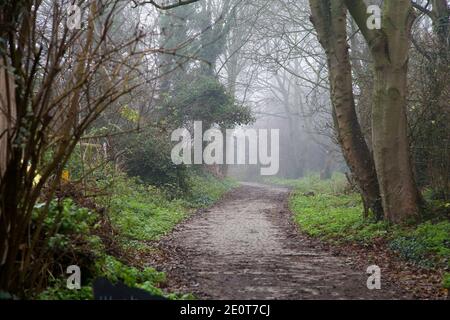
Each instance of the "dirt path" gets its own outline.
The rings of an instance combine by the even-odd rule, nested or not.
[[[406,297],[384,281],[381,290],[368,290],[366,286],[367,276],[364,270],[355,270],[347,259],[333,256],[317,242],[300,235],[291,221],[291,216],[287,208],[288,189],[256,184],[243,184],[243,186],[231,192],[221,201],[211,208],[195,215],[179,227],[169,236],[161,241],[160,247],[167,258],[163,266],[172,281],[168,284],[171,290],[192,292],[201,298],[220,299],[360,299],[403,298]]]

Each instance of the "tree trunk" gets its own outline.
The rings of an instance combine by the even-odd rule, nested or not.
[[[365,140],[357,117],[353,92],[352,79],[347,40],[346,23],[346,9],[342,0],[310,0],[312,15],[311,19],[318,34],[319,40],[326,52],[328,63],[331,95],[335,127],[344,157],[366,204],[373,212],[378,219],[383,217],[378,181],[372,156]]]
[[[413,20],[412,7],[409,0],[385,0],[383,8],[382,30],[371,30],[367,28],[367,11],[364,2],[356,2],[349,0],[345,0],[348,8],[368,43],[374,60],[374,93],[372,111],[372,130],[374,159],[379,182],[385,218],[389,221],[395,223],[401,223],[418,217],[421,198],[414,179],[410,156],[410,151],[407,133],[406,101],[407,87],[408,54],[410,45],[410,33]]]
[[[406,104],[406,66],[394,66],[390,64],[376,65],[375,80],[375,90],[373,108],[373,118],[372,123],[374,156],[380,184],[384,210],[387,220],[398,223],[418,214],[419,194],[413,177],[407,133]]]

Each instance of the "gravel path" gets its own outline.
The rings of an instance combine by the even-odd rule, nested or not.
[[[381,290],[368,290],[366,286],[367,276],[364,270],[355,270],[348,259],[332,255],[317,242],[301,235],[291,221],[291,215],[287,208],[288,189],[256,184],[247,183],[231,192],[221,201],[207,210],[200,212],[175,229],[173,233],[161,241],[159,245],[166,257],[163,268],[167,271],[170,280],[168,289],[195,293],[198,297],[208,299],[380,299],[405,298],[395,287],[383,282]]]

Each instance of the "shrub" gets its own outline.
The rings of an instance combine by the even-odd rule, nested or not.
[[[188,191],[188,175],[186,166],[182,165],[175,165],[171,158],[171,148],[170,137],[163,131],[156,129],[150,129],[139,134],[127,144],[126,163],[126,171],[131,176],[139,177],[144,182],[164,189],[170,198],[176,198],[181,196]]]
[[[75,264],[83,266],[83,271],[87,274],[91,273],[93,261],[102,255],[104,250],[103,244],[100,238],[92,232],[97,228],[99,217],[96,213],[85,208],[78,208],[72,199],[64,199],[50,201],[49,209],[42,225],[41,236],[39,240],[38,246],[43,249],[46,254],[42,256],[40,263],[45,267],[46,272],[50,274],[60,274],[67,266]],[[44,212],[45,206],[42,204],[38,204],[33,211],[32,219],[33,223],[31,229],[38,227],[34,224]]]
[[[428,267],[435,266],[445,266],[450,267],[450,224],[449,220],[434,224],[429,221],[419,225],[416,229],[399,232],[397,237],[391,241],[390,245],[392,249],[398,251],[403,257],[412,261],[419,265]]]
[[[88,300],[93,299],[92,281],[97,277],[104,277],[114,283],[120,281],[131,287],[141,288],[149,292],[154,295],[165,296],[164,292],[159,287],[166,279],[164,272],[159,272],[152,268],[146,268],[142,270],[125,265],[112,256],[104,255],[95,261],[93,276],[83,281],[87,284],[82,286],[80,290],[73,290],[67,289],[65,279],[55,279],[47,289],[38,295],[37,299],[44,300]],[[171,294],[171,298],[179,298],[183,296]]]
[[[312,236],[316,236],[326,240],[341,241],[356,241],[365,244],[369,243],[375,238],[383,236],[387,233],[387,225],[383,223],[373,224],[363,219],[362,214],[362,205],[359,196],[355,194],[335,196],[334,195],[320,194],[313,196],[303,196],[303,192],[296,191],[292,196],[290,202],[290,208],[295,214],[295,220],[303,231]]]

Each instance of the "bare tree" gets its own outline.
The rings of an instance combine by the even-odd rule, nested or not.
[[[138,25],[122,38],[114,35],[120,26],[115,18],[130,6],[130,2],[121,0],[93,1],[79,1],[82,18],[80,27],[71,28],[68,22],[68,8],[73,2],[68,0],[48,1],[3,1],[0,10],[0,64],[0,150],[0,290],[19,294],[42,276],[45,263],[45,246],[40,244],[43,223],[47,215],[50,202],[60,184],[61,173],[76,145],[90,126],[104,110],[127,98],[137,88],[149,80],[142,76],[142,60],[165,50],[158,47],[146,47],[142,45],[145,35]],[[32,224],[32,216],[35,205],[39,200],[46,204]],[[186,2],[177,2],[177,6]]]
[[[357,118],[353,89],[352,72],[349,57],[347,38],[346,8],[342,0],[331,1],[327,0],[310,0],[311,12],[311,19],[316,29],[321,44],[326,52],[328,60],[328,68],[335,126],[344,157],[361,192],[366,208],[371,210],[379,218],[383,216],[382,206],[374,163]]]
[[[345,0],[346,5],[369,45],[374,62],[374,90],[372,116],[372,129],[374,157],[386,219],[395,223],[418,217],[421,199],[413,175],[407,130],[406,105],[408,60],[411,37],[411,27],[414,20],[414,14],[410,0],[384,0],[383,7],[382,26],[381,30],[369,29],[367,25],[367,7],[363,1],[355,1]]]

